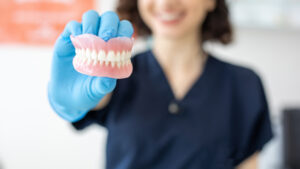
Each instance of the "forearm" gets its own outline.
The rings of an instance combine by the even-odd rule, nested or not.
[[[103,97],[96,107],[91,110],[99,110],[103,108],[107,105],[108,105],[108,104],[110,101],[112,96],[112,92],[110,93],[109,93]]]
[[[244,161],[238,166],[237,167],[236,169],[257,169],[258,167],[258,159],[259,153],[257,152],[255,153],[247,159]]]

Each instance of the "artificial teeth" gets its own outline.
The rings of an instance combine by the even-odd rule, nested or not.
[[[97,54],[95,50],[93,50],[92,53],[92,58],[93,60],[97,60]]]
[[[86,56],[89,57],[91,56],[91,53],[90,49],[86,49]]]
[[[91,64],[95,66],[98,62],[100,66],[104,64],[106,66],[110,65],[113,67],[121,68],[123,66],[130,64],[131,53],[130,51],[126,51],[124,50],[120,52],[108,51],[107,53],[103,50],[98,51],[89,49],[78,49],[76,48],[75,50],[76,56],[81,63],[81,64],[85,64],[89,65]]]
[[[114,52],[110,51],[109,51],[107,56],[107,60],[113,62],[115,60],[115,56]]]
[[[121,66],[121,62],[117,62],[117,67],[120,68]]]
[[[101,61],[105,60],[105,52],[101,50],[102,51],[98,52],[98,60]]]
[[[105,60],[105,65],[108,66],[109,62],[108,60]]]

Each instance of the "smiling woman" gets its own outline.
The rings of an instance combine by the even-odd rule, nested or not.
[[[135,26],[138,35],[142,36],[149,35],[154,31],[164,31],[159,29],[171,25],[175,26],[179,24],[186,27],[188,29],[198,29],[201,31],[200,38],[203,41],[216,41],[221,43],[226,44],[230,43],[232,39],[232,28],[229,19],[229,12],[224,0],[206,1],[208,7],[208,12],[204,14],[204,11],[200,8],[204,8],[202,0],[198,1],[196,0],[189,4],[193,10],[188,7],[184,10],[190,10],[184,12],[183,6],[176,4],[177,8],[181,6],[181,11],[177,11],[175,13],[174,9],[161,9],[165,12],[163,13],[154,12],[153,5],[151,6],[152,1],[147,0],[143,1],[133,0],[120,0],[117,7],[117,11],[121,19],[126,19],[131,21]],[[155,19],[156,18],[157,22],[153,24],[154,30],[149,28],[145,23]],[[149,10],[153,10],[149,14],[142,11],[146,11]],[[199,26],[197,20],[201,20],[202,24]],[[150,4],[146,6],[144,4],[142,6],[143,2]],[[185,22],[178,23],[184,18]],[[139,12],[138,5],[140,5],[140,10]],[[161,1],[161,3],[166,3],[165,1]],[[143,14],[145,18],[142,19]]]
[[[127,19],[133,23],[139,35],[151,35],[153,39],[153,49],[136,55],[131,59],[133,70],[132,74],[129,78],[116,80],[112,78],[87,76],[80,74],[73,69],[72,62],[76,50],[70,41],[70,35],[79,36],[89,33],[108,41],[117,37],[131,37],[133,28],[129,21],[120,20],[114,12],[108,12],[101,15],[94,11],[89,11],[83,15],[83,23],[71,22],[57,42],[54,50],[52,74],[49,86],[49,99],[52,106],[59,115],[72,123],[76,129],[82,129],[93,123],[106,127],[108,131],[106,168],[113,169],[132,169],[136,168],[151,169],[183,169],[212,169],[255,168],[257,156],[256,152],[260,151],[266,142],[270,140],[272,136],[268,106],[263,87],[260,77],[251,69],[225,62],[211,55],[203,49],[203,43],[207,41],[214,41],[226,44],[231,41],[232,33],[230,23],[228,19],[228,11],[224,0],[119,0],[118,11],[122,19]]]

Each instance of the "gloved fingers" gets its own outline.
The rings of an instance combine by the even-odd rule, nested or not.
[[[82,24],[76,21],[71,21],[69,22],[68,22],[64,29],[64,30],[60,36],[57,40],[54,47],[54,63],[56,63],[56,61],[60,61],[56,59],[59,58],[66,58],[66,57],[70,58],[74,56],[75,55],[75,51],[74,47],[71,42],[70,37],[70,35],[74,35],[74,36],[82,34]]]
[[[69,35],[74,35],[74,36],[82,34],[82,27],[81,23],[80,23],[76,21],[71,21],[69,22],[68,22],[62,34],[60,35],[64,38],[68,38],[71,36]]]
[[[106,77],[90,77],[92,78],[91,83],[91,91],[92,95],[96,98],[98,97],[102,97],[113,90],[115,88],[117,80],[112,78]]]
[[[118,29],[117,37],[129,37],[129,39],[132,35],[134,31],[132,24],[127,20],[124,20],[120,21]]]
[[[82,33],[87,33],[97,35],[99,28],[100,18],[97,12],[93,10],[88,10],[90,11],[85,12],[82,17]]]
[[[103,40],[108,41],[109,39],[117,36],[117,32],[119,23],[119,19],[118,15],[115,12],[109,11],[101,15],[101,21],[99,30],[98,34]]]

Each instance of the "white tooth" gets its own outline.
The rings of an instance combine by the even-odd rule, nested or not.
[[[75,48],[75,54],[78,55],[79,53],[79,49],[77,48]]]
[[[82,55],[81,56],[81,52],[82,51],[78,50],[78,54],[77,52],[76,56],[79,56],[77,57],[81,59]]]
[[[117,52],[115,60],[117,61],[115,62],[120,62],[121,60],[121,56],[120,52]]]
[[[80,57],[85,57],[85,50],[84,49],[80,49],[79,53]]]
[[[92,61],[91,56],[91,52],[88,48],[86,51],[86,60],[87,58],[86,64],[89,65],[90,65],[91,61]]]
[[[90,60],[92,60],[91,54],[86,56],[88,57],[87,58]]]
[[[77,55],[75,55],[74,59],[77,59],[75,60],[80,61],[81,58]]]
[[[79,50],[78,50],[75,56],[77,56],[79,59],[81,57],[79,53]]]
[[[86,53],[86,49],[82,49],[82,56],[86,58],[87,57]]]
[[[126,63],[126,65],[129,65],[130,64],[130,60],[129,59]]]
[[[91,52],[89,48],[87,48],[86,51],[85,55],[86,53],[86,57],[91,58]]]
[[[85,58],[84,57],[80,57],[80,62],[82,65],[85,61]]]
[[[104,51],[102,50],[101,49],[98,53],[98,59],[101,63],[102,62],[105,60],[105,55],[106,55]]]
[[[123,62],[117,62],[117,67],[120,68],[121,67],[121,63]]]
[[[97,61],[97,54],[96,50],[93,50],[91,56],[91,58],[95,61]]]
[[[78,51],[78,54],[82,55],[82,51],[83,49],[82,48],[78,48],[77,53]]]
[[[93,63],[94,67],[97,63],[97,60],[94,60]]]
[[[111,65],[114,69],[115,63],[115,62],[111,62]]]
[[[128,58],[128,52],[126,50],[124,57],[124,61],[126,61]]]
[[[80,57],[80,61],[81,65],[85,60],[84,59],[84,57]]]
[[[131,56],[131,52],[127,52],[127,57],[125,58],[129,60]]]
[[[103,62],[105,61],[101,60],[99,62],[100,65],[103,65]]]
[[[81,65],[82,65],[83,61],[82,58],[79,58],[78,60],[78,64]]]
[[[107,60],[109,61],[113,61],[111,62],[115,61],[115,55],[113,51],[109,51],[107,55]]]
[[[122,51],[121,56],[121,62],[125,61],[126,52],[124,51]]]
[[[89,58],[87,59],[87,63],[85,64],[89,65],[90,65],[90,64],[92,60]]]
[[[79,61],[79,58],[76,54],[75,57],[74,56],[73,60]]]
[[[109,62],[108,60],[105,60],[105,65],[108,66]]]

